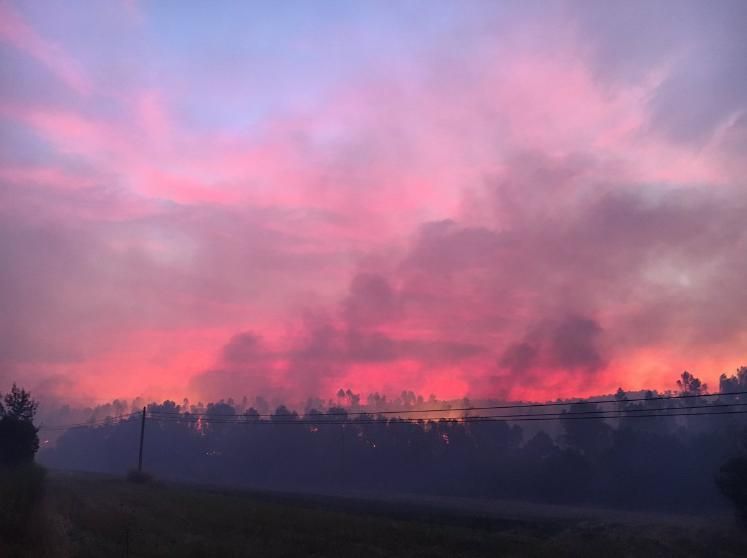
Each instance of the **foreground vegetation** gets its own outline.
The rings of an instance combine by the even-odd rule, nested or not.
[[[305,556],[522,556],[604,556],[608,557],[685,556],[734,557],[747,555],[747,539],[731,527],[683,522],[637,524],[561,518],[509,519],[423,509],[376,505],[361,501],[353,506],[334,499],[291,498],[234,491],[154,483],[138,484],[119,479],[92,475],[49,474],[46,483],[43,506],[44,520],[33,525],[36,532],[24,540],[0,540],[0,556],[96,557],[109,556],[148,557],[174,556],[184,557]]]

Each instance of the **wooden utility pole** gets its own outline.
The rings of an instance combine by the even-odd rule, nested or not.
[[[146,407],[144,405],[142,412],[141,424],[140,437],[139,449],[138,470],[139,473],[142,473],[143,451],[144,434],[145,428],[146,411]]]
[[[344,423],[341,427],[341,480],[342,488],[345,489],[346,487],[346,467],[345,444],[345,426]]]

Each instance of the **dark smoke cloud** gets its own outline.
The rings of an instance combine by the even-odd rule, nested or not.
[[[479,207],[467,210],[462,222],[451,220],[424,224],[412,240],[410,249],[384,273],[365,272],[354,276],[339,311],[308,317],[296,344],[287,349],[287,383],[308,389],[343,376],[354,364],[395,366],[404,361],[416,361],[435,370],[460,362],[460,373],[479,391],[483,375],[497,368],[504,388],[529,386],[539,378],[570,379],[578,387],[608,373],[615,374],[632,354],[663,345],[681,347],[685,354],[718,352],[724,344],[734,344],[747,330],[747,298],[740,279],[747,271],[747,231],[742,224],[747,207],[743,190],[691,187],[667,188],[611,183],[602,166],[589,157],[553,158],[534,153],[513,157],[507,174],[487,181]],[[405,332],[428,328],[428,338],[411,338]],[[530,202],[520,194],[532,191]]]

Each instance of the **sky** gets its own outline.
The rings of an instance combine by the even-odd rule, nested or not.
[[[333,396],[338,389],[395,394],[404,389],[439,397],[552,399],[645,388],[668,389],[686,368],[717,389],[717,376],[747,362],[747,36],[747,2],[735,1],[332,1],[243,2],[1,1],[0,22],[0,387],[16,381],[42,396],[99,400],[126,397],[203,399],[263,395],[288,400]]]

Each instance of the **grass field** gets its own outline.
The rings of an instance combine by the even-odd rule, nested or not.
[[[531,506],[518,513],[483,513],[478,505],[472,514],[465,504],[451,511],[449,506],[436,506],[428,501],[368,501],[361,499],[263,494],[161,483],[135,484],[119,479],[93,475],[56,473],[48,475],[44,499],[44,519],[37,536],[21,545],[0,544],[0,556],[108,557],[283,557],[300,556],[365,557],[370,556],[421,557],[487,556],[524,557],[542,556],[565,557],[659,557],[674,556],[747,557],[747,540],[740,533],[722,525],[697,522],[613,519],[595,519],[574,514],[552,513],[545,507],[532,519]]]

